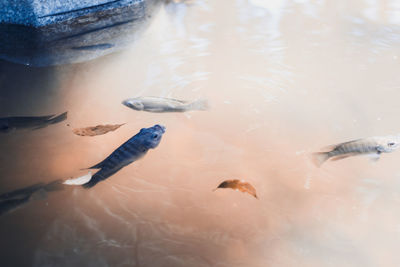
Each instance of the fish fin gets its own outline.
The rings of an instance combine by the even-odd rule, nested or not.
[[[99,180],[92,179],[86,183],[82,185],[83,188],[88,189],[89,189],[95,186],[99,181]]]
[[[49,123],[52,124],[58,123],[67,119],[67,113],[69,112],[65,112],[61,114],[48,120]]]
[[[100,169],[104,167],[104,164],[108,158],[107,156],[107,158],[96,164],[90,167],[86,168],[79,169],[81,170],[85,170],[96,169]]]
[[[80,170],[83,170],[97,169],[101,169],[103,167],[105,160],[104,160],[100,162],[99,163],[88,168],[84,168]]]
[[[378,151],[377,153],[369,154],[367,155],[372,162],[377,162],[380,158],[380,154],[382,154]]]
[[[379,144],[376,148],[377,152],[377,154],[380,154],[386,150],[380,145]]]
[[[180,100],[172,98],[171,99],[173,100],[183,104],[188,104],[188,101],[184,100]]]
[[[65,112],[60,115],[55,117],[55,115],[43,116],[37,118],[39,118],[44,121],[45,124],[41,125],[37,127],[33,128],[33,130],[36,130],[44,128],[49,124],[54,124],[62,121],[66,119],[67,117],[67,112]]]
[[[50,115],[40,116],[35,117],[36,119],[46,121],[50,119],[56,115],[54,114]]]
[[[92,177],[92,173],[90,170],[86,175],[73,179],[69,179],[63,182],[63,184],[70,185],[81,185],[85,184],[90,181],[90,180]]]
[[[328,152],[317,152],[312,154],[312,159],[316,166],[319,167],[326,161],[329,159],[329,155]]]
[[[95,186],[97,183],[101,181],[101,180],[96,179],[92,179],[90,180],[81,186],[84,187],[82,188],[89,189]]]
[[[187,105],[187,109],[190,110],[200,110],[205,111],[203,110],[208,110],[209,106],[208,101],[205,99],[199,99]]]
[[[102,169],[95,173],[88,182],[82,185],[85,189],[87,189],[91,188],[97,184],[98,183],[108,178],[116,173],[124,167],[127,165],[120,165],[122,166],[114,167],[116,168],[106,170]]]
[[[356,153],[348,153],[350,154],[341,155],[332,157],[331,161],[332,159],[332,161],[336,161],[344,159],[349,157],[359,155]]]

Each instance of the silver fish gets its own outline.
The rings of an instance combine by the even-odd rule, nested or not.
[[[122,103],[126,106],[135,110],[159,113],[170,112],[184,112],[194,110],[208,110],[208,104],[206,100],[202,99],[192,102],[168,98],[156,97],[138,97],[136,98],[130,98],[123,101]]]
[[[379,159],[381,153],[388,153],[392,152],[397,149],[400,145],[400,136],[386,136],[382,137],[372,137],[363,139],[359,139],[346,142],[330,146],[331,151],[313,153],[314,159],[317,166],[321,166],[324,162],[330,159],[334,160],[338,160],[346,158],[351,156],[362,155],[370,155],[374,156],[375,160]]]

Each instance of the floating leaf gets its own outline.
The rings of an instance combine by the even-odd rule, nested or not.
[[[115,125],[99,125],[92,127],[83,128],[79,128],[73,129],[73,133],[80,136],[93,136],[102,135],[107,133],[111,131],[115,131],[116,130],[124,124],[117,124]]]
[[[250,184],[249,183],[242,180],[235,179],[233,180],[226,180],[219,185],[214,191],[218,189],[219,188],[230,188],[234,190],[236,190],[247,193],[255,197],[256,198],[258,198],[256,194],[256,189]]]

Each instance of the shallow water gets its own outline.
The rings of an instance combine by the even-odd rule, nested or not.
[[[83,168],[95,165],[142,128],[161,123],[167,128],[160,145],[142,158],[88,191],[76,186],[51,194],[44,200],[32,201],[16,210],[0,217],[0,256],[3,266],[343,266],[399,266],[400,220],[397,207],[400,201],[400,171],[397,167],[400,153],[385,154],[376,164],[361,156],[328,163],[317,169],[310,160],[309,153],[327,145],[362,137],[399,133],[398,121],[400,77],[398,73],[400,50],[399,5],[394,1],[287,1],[267,0],[198,1],[166,4],[153,15],[151,24],[127,50],[84,63],[42,68],[34,68],[0,61],[0,116],[57,114],[69,110],[67,121],[34,131],[17,131],[0,135],[0,194],[37,183],[85,175]],[[122,105],[121,100],[140,95],[148,95],[188,99],[208,98],[210,111],[159,114],[134,111]],[[256,187],[259,201],[248,195],[230,190],[211,191],[224,179],[244,178]],[[127,123],[114,132],[94,137],[83,137],[72,134],[72,128]]]

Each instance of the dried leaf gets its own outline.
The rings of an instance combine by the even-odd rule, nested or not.
[[[255,197],[256,198],[258,198],[256,194],[256,189],[250,184],[249,183],[242,180],[235,179],[233,180],[226,180],[219,185],[214,191],[218,189],[219,188],[230,188],[234,190],[239,190],[237,191],[245,192]]]
[[[83,128],[79,128],[73,129],[73,133],[80,136],[93,136],[102,135],[107,133],[111,131],[115,131],[116,130],[124,124],[117,124],[115,125],[99,125],[92,127]]]

